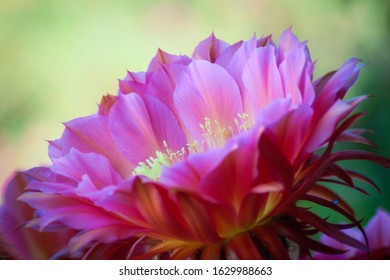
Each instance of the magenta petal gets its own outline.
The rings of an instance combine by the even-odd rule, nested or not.
[[[184,132],[180,126],[177,118],[171,110],[164,104],[159,100],[151,96],[147,96],[145,99],[145,104],[149,113],[150,120],[157,140],[160,145],[160,150],[164,152],[167,147],[161,144],[164,140],[171,151],[175,152],[179,151],[186,146],[187,141]]]
[[[390,247],[390,234],[389,236],[390,228],[390,214],[382,208],[379,208],[374,216],[368,223],[366,227],[366,233],[368,237],[369,241],[370,250],[374,250],[387,247]]]
[[[97,188],[96,186],[88,175],[84,175],[81,180],[81,181],[78,185],[76,190],[76,194],[82,197],[88,198],[90,200],[96,203],[97,203],[104,200],[115,192],[116,188],[116,186],[110,185],[112,186],[108,186]]]
[[[360,71],[364,64],[359,64],[361,61],[355,58],[352,58],[347,61],[334,73],[329,77],[323,77],[317,80],[315,83],[317,87],[317,91],[319,91],[318,98],[315,102],[314,106],[316,111],[322,113],[331,106],[338,99],[342,99],[347,91],[354,83],[358,77]]]
[[[241,46],[243,43],[243,41],[240,41],[228,47],[220,54],[215,62],[217,64],[225,68],[228,66],[231,60],[234,56],[237,51]]]
[[[297,37],[292,33],[292,29],[291,27],[287,29],[280,35],[279,41],[278,52],[278,64],[279,64],[283,61],[285,57],[285,53],[289,51],[290,50],[298,48],[302,45],[299,41]]]
[[[305,148],[307,152],[312,152],[317,149],[327,141],[335,129],[336,126],[340,120],[351,112],[354,108],[354,107],[338,99],[333,105],[325,114],[318,119],[317,120],[318,116],[316,116],[317,110],[313,118],[313,125],[311,134],[307,141]]]
[[[54,209],[59,208],[70,207],[77,206],[86,201],[87,200],[78,200],[74,198],[62,195],[63,194],[50,194],[39,192],[25,192],[17,199],[24,202],[25,202],[29,205],[34,208],[38,208],[42,211],[50,211]]]
[[[135,166],[149,157],[154,155],[160,148],[160,144],[155,136],[149,115],[146,107],[142,99],[136,94],[129,94],[131,95],[122,96],[113,107],[109,115],[110,127],[114,139],[120,150],[127,159],[132,162]]]
[[[51,160],[52,159],[58,158],[64,156],[64,153],[62,149],[62,140],[61,138],[53,141],[48,141],[49,143],[48,153]]]
[[[236,127],[234,121],[243,110],[240,92],[236,83],[232,77],[221,66],[205,61],[193,61],[179,79],[174,95],[174,100],[176,108],[182,119],[184,124],[194,139],[200,143],[205,132],[199,125],[204,124],[206,116],[211,122],[212,127],[216,130],[218,127],[226,129],[232,128],[234,130]],[[218,122],[217,126],[214,122]]]
[[[251,55],[257,47],[257,42],[256,37],[252,37],[249,41],[241,42],[235,44],[230,47],[222,54],[220,60],[217,62],[225,67],[225,68],[231,75],[235,80],[239,88],[242,95],[244,110],[251,116],[253,116],[253,110],[250,97],[245,93],[245,88],[242,79],[242,75],[244,66]],[[234,52],[234,55],[232,56],[231,52]]]
[[[220,55],[220,54],[230,45],[225,42],[216,38],[214,34],[213,32],[209,37],[199,43],[197,47],[195,49],[193,55],[192,54],[193,59],[199,60],[200,59],[209,61],[213,63],[217,60]]]
[[[303,102],[305,96],[305,100],[308,105],[311,105],[311,103],[314,99],[315,95],[314,88],[311,86],[310,88],[311,81],[307,72],[307,63],[308,63],[304,48],[304,46],[285,53],[285,58],[279,66],[280,72],[282,79],[284,91],[287,96],[291,96],[292,100],[294,104],[299,104]]]
[[[121,190],[123,191],[117,189],[111,193],[110,189],[112,189],[110,185],[107,189],[110,193],[102,200],[94,201],[94,204],[99,207],[100,207],[108,212],[114,213],[121,216],[123,218],[129,223],[132,223],[137,220],[142,223],[142,218],[139,213],[134,204],[134,199],[130,190]],[[132,185],[132,182],[126,182],[125,185]],[[131,181],[133,181],[133,177]]]
[[[302,148],[306,136],[309,131],[310,125],[313,115],[313,111],[311,107],[302,104],[299,108],[288,113],[281,119],[269,127],[275,136],[277,146],[279,147],[291,164],[295,161],[299,154]]]
[[[160,70],[160,68],[164,66],[165,65],[172,65],[176,64],[177,65],[181,64],[184,65],[188,65],[191,61],[191,60],[188,56],[182,55],[173,55],[166,52],[160,49],[158,49],[157,53],[151,61],[148,68],[148,73],[156,72]]]
[[[250,98],[255,113],[259,112],[262,107],[274,100],[280,98],[284,98],[285,96],[279,71],[276,64],[275,49],[272,45],[268,45],[266,46],[255,50],[249,58],[243,70],[242,77],[243,83],[245,87],[245,94]]]
[[[65,154],[69,153],[72,148],[76,149],[81,152],[86,153],[94,152],[103,155],[110,161],[113,166],[121,175],[126,176],[130,175],[134,165],[126,159],[116,145],[110,133],[108,121],[108,117],[96,114],[89,116],[75,119],[65,124],[66,128],[62,136],[61,141],[63,153]]]
[[[149,96],[154,96],[170,108],[174,113],[176,109],[174,106],[173,99],[173,95],[176,85],[177,80],[186,67],[186,65],[180,64],[170,64],[168,65],[162,65],[157,71],[153,73],[148,83],[147,90]]]
[[[136,73],[128,71],[126,77],[122,80],[118,80],[119,86],[118,94],[122,94],[135,93],[141,94],[145,94],[146,92],[146,73],[142,72]]]
[[[240,44],[238,50],[235,51],[234,54],[230,60],[229,64],[226,66],[226,70],[234,77],[238,84],[240,84],[242,75],[243,67],[246,63],[249,58],[256,48],[257,46],[257,41],[255,36],[251,38],[251,39]]]
[[[268,104],[264,106],[262,110],[258,113],[256,117],[255,124],[258,127],[266,127],[276,122],[286,115],[287,113],[293,109],[292,103],[290,98],[286,99],[277,99],[272,101]]]
[[[154,157],[157,151],[165,152],[164,140],[172,151],[176,151],[185,146],[186,140],[174,114],[161,102],[155,98],[151,97],[147,97],[145,102],[136,94],[130,94],[120,98],[113,107],[109,115],[111,132],[116,143],[122,152],[130,161],[136,165],[150,157]]]
[[[107,215],[107,212],[96,207],[85,205],[74,205],[76,206],[64,207],[57,207],[53,210],[45,212],[41,219],[40,227],[43,229],[54,222],[59,222],[69,227],[74,229],[81,230],[87,228],[91,229],[96,228],[104,227],[105,226],[123,224],[120,220],[111,216]]]
[[[33,180],[28,186],[28,190],[39,191],[51,194],[56,193],[61,193],[65,194],[66,193],[72,192],[74,191],[75,183],[73,180],[69,182],[71,180],[67,180],[63,182],[57,182],[43,181],[43,182]]]
[[[234,207],[238,210],[241,204],[243,199],[247,194],[251,188],[256,175],[255,171],[257,151],[255,145],[247,145],[238,148],[226,155],[223,159],[210,173],[205,175],[200,185],[200,191],[224,204],[230,205]]]
[[[29,184],[26,186],[26,190],[39,191],[51,194],[52,193],[65,193],[71,191],[76,182],[74,180],[55,173],[49,168],[34,168],[23,173],[30,178]]]
[[[72,149],[69,154],[62,158],[53,160],[53,164],[51,168],[55,173],[62,175],[69,178],[73,178],[76,182],[81,180],[83,176],[87,175],[89,177],[93,179],[93,183],[97,188],[101,188],[110,185],[114,185],[121,181],[121,177],[112,167],[109,161],[104,157],[98,154],[92,153],[80,153],[79,151]]]
[[[214,169],[226,155],[226,151],[222,150],[213,150],[200,154],[194,154],[189,156],[186,161],[181,162],[169,168],[164,168],[161,175],[160,182],[167,185],[167,186],[184,188],[189,189],[198,190],[200,183],[200,181],[203,177]]]

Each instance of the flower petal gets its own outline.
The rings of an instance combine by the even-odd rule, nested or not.
[[[359,64],[361,61],[355,58],[352,58],[347,61],[336,71],[318,79],[315,83],[317,92],[319,92],[318,97],[314,104],[316,112],[322,113],[326,110],[338,99],[342,99],[347,91],[354,83],[358,77],[360,71],[364,64]]]
[[[284,90],[286,97],[290,95],[294,104],[300,104],[303,102],[309,105],[312,103],[315,97],[314,87],[313,87],[311,82],[310,73],[307,72],[311,62],[308,59],[305,51],[306,49],[304,44],[304,46],[289,51],[284,54],[284,59],[279,66],[280,73],[282,80]]]
[[[209,37],[199,43],[197,47],[195,49],[193,55],[192,54],[193,59],[200,60],[205,60],[209,61],[213,63],[217,60],[220,55],[220,54],[230,45],[225,42],[216,38],[214,34],[213,32]]]
[[[64,124],[66,128],[61,138],[62,150],[64,154],[68,154],[72,148],[84,153],[88,153],[92,152],[100,154],[106,157],[120,174],[124,176],[130,175],[134,165],[126,159],[116,145],[109,130],[108,117],[96,114],[86,117],[78,118]]]
[[[145,103],[137,94],[129,94],[121,97],[114,105],[109,116],[110,126],[114,140],[123,154],[130,161],[136,166],[150,157],[154,157],[157,151],[165,151],[164,142],[165,140],[169,148],[175,151],[180,150],[186,143],[183,133],[173,113],[162,103],[153,97],[149,97]]]
[[[46,232],[42,233],[23,226],[33,218],[35,210],[28,205],[17,199],[24,191],[27,185],[30,181],[39,178],[33,174],[39,172],[39,168],[22,173],[17,173],[10,180],[6,186],[5,190],[3,203],[0,208],[0,238],[7,246],[5,247],[6,251],[11,257],[24,260],[29,259],[48,259],[58,251],[65,247],[69,239],[74,232],[70,230],[65,230],[58,232]]]
[[[53,164],[51,170],[56,173],[75,180],[76,181],[80,181],[86,175],[93,180],[93,184],[98,188],[101,188],[109,185],[113,185],[118,184],[121,180],[120,176],[113,168],[110,163],[105,157],[98,154],[92,153],[81,153],[75,149],[71,149],[69,153],[65,156],[61,158],[53,160]]]
[[[390,239],[389,235],[390,225],[390,215],[385,209],[379,208],[372,219],[369,222],[366,227],[366,233],[368,237],[369,241],[370,250],[374,250],[387,247],[390,247]]]
[[[309,131],[310,125],[313,115],[313,111],[311,107],[305,105],[301,105],[300,107],[295,110],[293,110],[286,114],[278,121],[270,125],[270,129],[274,135],[276,144],[292,165],[300,154],[300,157],[304,156],[300,153],[302,149],[304,139]]]
[[[174,95],[174,103],[183,121],[183,123],[195,140],[201,143],[205,132],[199,125],[205,123],[205,118],[210,119],[212,128],[216,131],[218,128],[229,130],[230,128],[234,130],[235,126],[234,119],[236,119],[238,114],[243,112],[241,95],[234,79],[221,66],[205,61],[193,61],[179,79]]]
[[[274,100],[278,98],[284,98],[285,96],[279,71],[276,64],[275,49],[272,45],[268,45],[257,49],[252,53],[244,67],[242,75],[243,83],[245,88],[245,92],[249,97],[253,106],[254,112],[259,112],[262,107]]]

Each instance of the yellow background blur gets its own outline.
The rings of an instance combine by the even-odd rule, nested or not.
[[[292,25],[300,40],[308,40],[312,58],[317,60],[316,77],[337,68],[347,59],[352,56],[358,57],[369,63],[362,72],[359,80],[350,95],[374,93],[378,96],[367,101],[361,110],[369,111],[368,117],[358,124],[376,131],[369,137],[377,143],[384,155],[390,156],[389,96],[390,46],[390,1],[306,0],[289,1],[275,0],[212,0],[208,1],[150,0],[143,1],[69,0],[60,1],[40,0],[0,0],[0,185],[14,171],[48,163],[46,140],[59,138],[63,128],[61,123],[77,117],[95,113],[101,96],[106,93],[117,93],[117,78],[124,78],[127,69],[134,71],[144,71],[158,47],[170,53],[191,55],[196,44],[214,31],[217,37],[231,43],[251,37],[255,31],[257,35],[274,34],[275,42],[283,30]],[[370,210],[364,216],[371,215],[376,204],[389,208],[390,189],[388,171],[375,165],[359,164],[360,171],[369,172],[383,189],[384,195],[375,195],[368,199],[361,196],[351,198],[356,205],[370,204]]]

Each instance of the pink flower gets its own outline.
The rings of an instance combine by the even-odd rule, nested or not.
[[[390,226],[390,214],[382,208],[378,208],[376,213],[367,224],[365,228],[365,232],[367,236],[369,247],[369,252],[368,257],[371,259],[390,259],[390,238],[389,234]],[[368,255],[347,245],[341,243],[327,236],[322,236],[321,241],[325,244],[338,248],[345,251],[345,253],[340,255],[328,255],[319,253],[314,256],[318,259],[366,259]],[[364,242],[364,236],[357,229],[349,229],[344,231],[349,235]]]
[[[350,115],[365,96],[343,101],[345,94],[357,78],[362,65],[358,59],[350,59],[339,69],[313,81],[314,64],[311,60],[306,43],[300,43],[289,28],[280,37],[279,46],[275,45],[270,37],[253,38],[230,45],[216,38],[213,34],[196,47],[192,57],[171,55],[159,50],[145,73],[128,72],[124,80],[119,81],[119,94],[103,96],[97,114],[67,122],[62,137],[50,143],[49,154],[53,162],[44,180],[32,180],[20,198],[36,211],[37,216],[28,225],[41,231],[64,229],[76,231],[68,243],[69,255],[78,253],[88,258],[253,259],[269,258],[284,259],[307,256],[311,250],[327,253],[344,253],[337,248],[320,243],[311,237],[314,233],[322,232],[340,242],[361,250],[367,249],[365,243],[344,233],[339,226],[331,224],[296,202],[309,201],[324,206],[345,216],[350,222],[350,227],[356,226],[363,231],[351,208],[339,195],[321,184],[330,181],[343,186],[356,188],[352,179],[362,180],[375,185],[368,177],[337,165],[340,160],[365,159],[389,166],[389,159],[364,151],[332,151],[335,142],[356,142],[372,144],[361,135],[362,130],[353,130],[349,128],[362,114]]]

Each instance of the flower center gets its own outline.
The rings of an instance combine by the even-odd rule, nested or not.
[[[204,123],[198,124],[203,131],[201,140],[186,144],[186,146],[177,151],[173,151],[169,146],[166,141],[163,141],[163,145],[166,151],[156,151],[154,156],[149,157],[145,162],[140,162],[133,172],[133,176],[138,175],[143,175],[148,177],[153,180],[159,180],[162,170],[164,166],[171,166],[176,163],[183,161],[188,154],[193,154],[221,147],[225,144],[228,139],[243,132],[248,130],[252,127],[253,121],[249,119],[249,115],[245,113],[241,114],[237,113],[238,118],[234,118],[234,126],[223,127],[217,120],[212,120],[206,116],[204,119]]]
[[[173,152],[169,147],[166,141],[163,141],[163,145],[165,149],[165,152],[157,151],[156,150],[155,157],[150,157],[144,162],[140,162],[138,166],[133,170],[133,176],[138,175],[143,175],[148,177],[153,180],[158,180],[161,174],[162,170],[164,166],[170,166],[176,163],[181,161],[185,159],[186,150],[184,147],[177,151]]]

